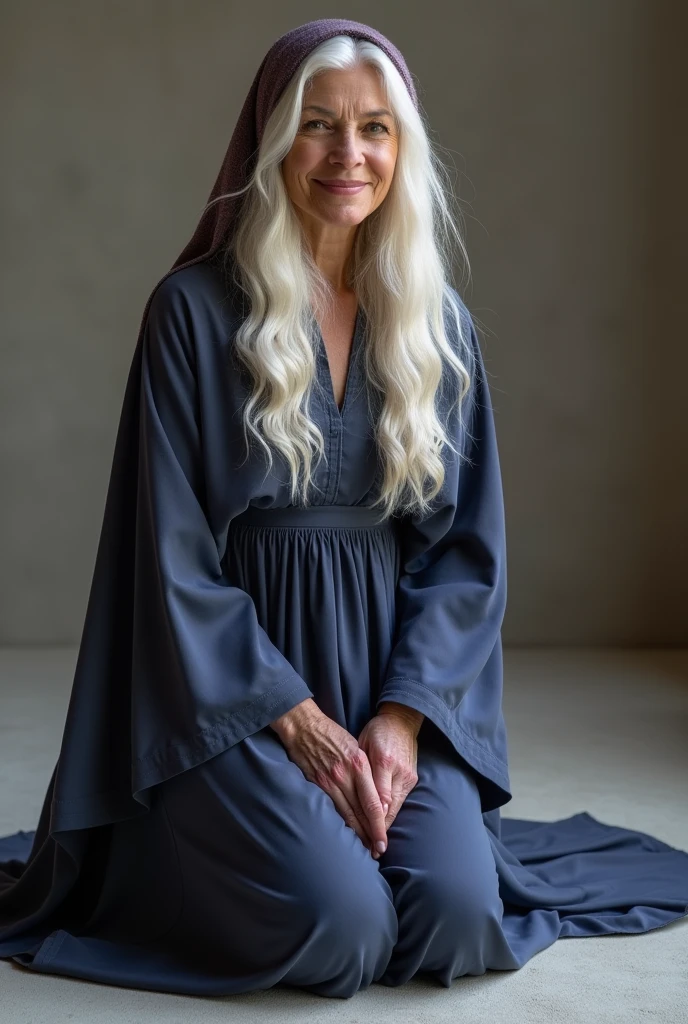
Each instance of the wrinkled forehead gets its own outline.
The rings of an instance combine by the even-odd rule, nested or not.
[[[302,112],[309,112],[333,119],[350,118],[364,119],[373,118],[388,119],[393,122],[397,119],[381,73],[370,65],[351,69],[331,69],[317,74],[307,83],[302,99]]]

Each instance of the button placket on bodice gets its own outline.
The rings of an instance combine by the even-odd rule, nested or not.
[[[317,363],[324,395],[329,427],[329,435],[327,447],[328,457],[328,472],[326,492],[326,503],[335,503],[338,494],[341,472],[344,434],[349,417],[353,413],[352,403],[355,396],[359,374],[360,354],[363,316],[360,305],[357,310],[341,411],[336,402],[331,372],[326,348],[319,326],[317,332]]]

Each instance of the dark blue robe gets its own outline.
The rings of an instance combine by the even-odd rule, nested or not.
[[[517,968],[559,937],[645,932],[688,914],[688,854],[642,833],[606,825],[584,813],[553,823],[502,818],[500,810],[511,798],[502,694],[501,627],[506,604],[506,556],[503,494],[491,400],[477,337],[467,309],[460,304],[477,362],[466,446],[455,409],[446,422],[469,463],[450,452],[445,482],[429,517],[398,517],[381,523],[373,503],[380,480],[373,430],[380,404],[365,371],[366,314],[358,310],[343,406],[337,407],[321,335],[310,411],[324,432],[326,457],[316,468],[309,509],[291,506],[288,466],[277,453],[271,470],[255,439],[247,459],[241,409],[250,389],[246,370],[233,358],[232,337],[244,314],[239,294],[211,260],[175,271],[156,289],[127,383],[93,579],[59,759],[51,776],[37,830],[0,838],[0,954],[34,970],[164,991],[222,995],[285,984],[345,998],[376,980],[394,986],[423,971],[447,986],[457,976]],[[405,704],[426,715],[419,734],[418,781],[389,830],[387,852],[375,862],[324,792],[291,761],[269,723],[308,697],[355,737],[385,699]]]

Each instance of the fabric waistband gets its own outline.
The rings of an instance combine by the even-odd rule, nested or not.
[[[251,506],[231,520],[230,526],[245,524],[250,525],[288,527],[322,527],[375,528],[395,531],[395,518],[378,522],[382,514],[381,507],[342,505],[322,505],[308,507],[292,506],[269,508],[260,508]]]

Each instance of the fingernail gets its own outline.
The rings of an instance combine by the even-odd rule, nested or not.
[[[376,844],[376,848],[379,853],[384,853],[386,849],[386,844],[382,841],[378,841]]]
[[[383,813],[386,815],[388,811],[388,806],[390,806],[386,803],[382,803]]]

